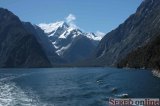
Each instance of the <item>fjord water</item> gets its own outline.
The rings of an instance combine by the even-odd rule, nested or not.
[[[160,79],[154,77],[150,71],[144,70],[125,69],[105,68],[49,68],[47,69],[0,69],[0,106],[108,106],[107,102],[109,97],[121,98],[123,94],[128,94],[129,97],[133,98],[137,97],[138,98],[160,98]]]

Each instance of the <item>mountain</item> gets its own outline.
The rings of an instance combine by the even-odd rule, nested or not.
[[[48,58],[50,62],[54,67],[55,63],[56,65],[59,64],[63,64],[67,62],[55,53],[56,48],[55,50],[55,48],[52,44],[52,43],[45,34],[43,30],[37,26],[35,25],[33,25],[29,22],[23,22],[23,25],[26,30],[31,34],[35,36],[37,40],[40,44],[42,46],[43,50]]]
[[[65,59],[66,60],[70,63],[77,62],[85,59],[89,57],[91,57],[90,56],[97,46],[99,42],[102,38],[101,36],[98,36],[93,33],[85,33],[80,30],[80,29],[69,26],[68,24],[62,21],[58,22],[49,24],[40,24],[38,25],[45,33],[48,38],[52,43],[56,50],[56,52],[60,57]]]
[[[140,6],[137,10],[136,13],[131,15],[123,24],[119,25],[119,27],[109,33],[103,38],[98,46],[94,55],[94,59],[95,59],[94,63],[98,65],[107,66],[116,66],[117,62],[118,63],[124,58],[131,52],[135,50],[139,47],[141,47],[147,44],[152,41],[155,36],[160,33],[160,1],[158,0],[144,0]]]
[[[34,35],[28,31],[26,29],[23,24],[23,22],[21,22],[19,18],[12,13],[6,9],[0,8],[0,67],[40,67],[51,67],[52,65],[45,53],[42,46],[41,45],[35,36],[36,35]]]
[[[150,68],[160,70],[160,33],[154,35],[157,36],[150,42],[144,46],[142,47],[137,48],[137,49],[130,53],[123,59],[122,59],[120,63],[119,61],[118,67],[123,67],[138,68]]]

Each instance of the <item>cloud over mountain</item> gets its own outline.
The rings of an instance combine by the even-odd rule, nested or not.
[[[75,24],[76,16],[70,13],[65,19],[67,23],[68,24],[70,24],[68,25],[74,28],[80,28]]]

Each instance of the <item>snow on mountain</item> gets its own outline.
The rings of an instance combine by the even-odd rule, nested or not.
[[[74,27],[70,26],[66,23],[63,21],[58,21],[60,22],[50,23],[51,24],[42,23],[38,25],[43,31],[44,29],[44,32],[49,36],[47,37],[58,36],[58,38],[60,38],[64,39],[68,37],[68,35],[71,35],[69,34],[74,33],[73,38],[80,35],[83,35],[87,37],[92,40],[96,40],[100,41],[103,37],[105,35],[101,35],[104,33],[97,32],[96,34],[92,33],[83,33],[81,30]]]
[[[83,45],[83,47],[83,48],[87,48],[87,46],[88,45],[91,45],[89,46],[91,47],[88,46],[90,48],[96,48],[95,47],[98,43],[96,42],[99,42],[102,38],[104,36],[99,36],[97,33],[97,35],[93,33],[87,33],[83,32],[79,29],[76,27],[72,27],[74,26],[69,25],[63,21],[59,21],[61,22],[57,22],[48,24],[43,23],[38,25],[44,32],[48,37],[50,41],[51,41],[53,45],[56,50],[56,52],[59,56],[63,57],[68,50],[70,51],[73,51],[71,49],[74,49],[77,46],[79,46],[82,47],[82,46],[79,45]],[[83,57],[82,54],[84,55],[84,53],[80,53],[80,52],[76,54]],[[85,43],[88,44],[85,46],[84,43],[85,42],[87,41],[91,44]],[[82,44],[77,44],[77,43],[81,43]],[[75,46],[72,45],[77,45]],[[95,46],[93,47],[92,47],[91,46]],[[69,55],[68,53],[67,55]],[[87,39],[89,40],[86,40]]]
[[[65,31],[63,31],[65,32],[58,37],[64,39],[66,39],[70,34],[74,35],[71,37],[73,38],[80,35],[81,34],[83,33],[79,30],[72,27],[67,27],[69,28]]]
[[[64,33],[62,32],[58,32],[58,29],[62,29],[67,30],[68,26],[69,27],[64,21],[59,21],[61,22],[49,23],[51,24],[42,23],[38,25],[42,30],[44,30],[45,33],[50,37],[51,36],[55,36],[56,32],[59,34]]]
[[[67,46],[62,47],[55,52],[60,56],[62,56],[66,49],[67,50],[71,45],[72,44],[68,44]]]
[[[45,33],[49,33],[53,32],[53,31],[58,29],[60,26],[61,28],[64,23],[63,21],[59,21],[61,22],[52,23],[48,24],[44,23],[39,24],[38,26],[42,28],[40,29],[43,29]]]
[[[99,41],[101,40],[103,36],[99,36],[93,33],[86,33],[85,36],[86,36],[90,39],[92,40]]]

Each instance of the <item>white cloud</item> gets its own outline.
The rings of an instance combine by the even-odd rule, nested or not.
[[[71,27],[76,28],[80,28],[75,24],[76,16],[72,14],[70,14],[66,17],[66,21],[69,25]]]
[[[75,15],[71,14],[69,14],[66,18],[67,23],[73,22],[75,19],[76,21],[76,19]]]
[[[98,31],[95,33],[97,36],[101,36],[101,37],[105,36],[105,33],[101,32],[102,31]]]

